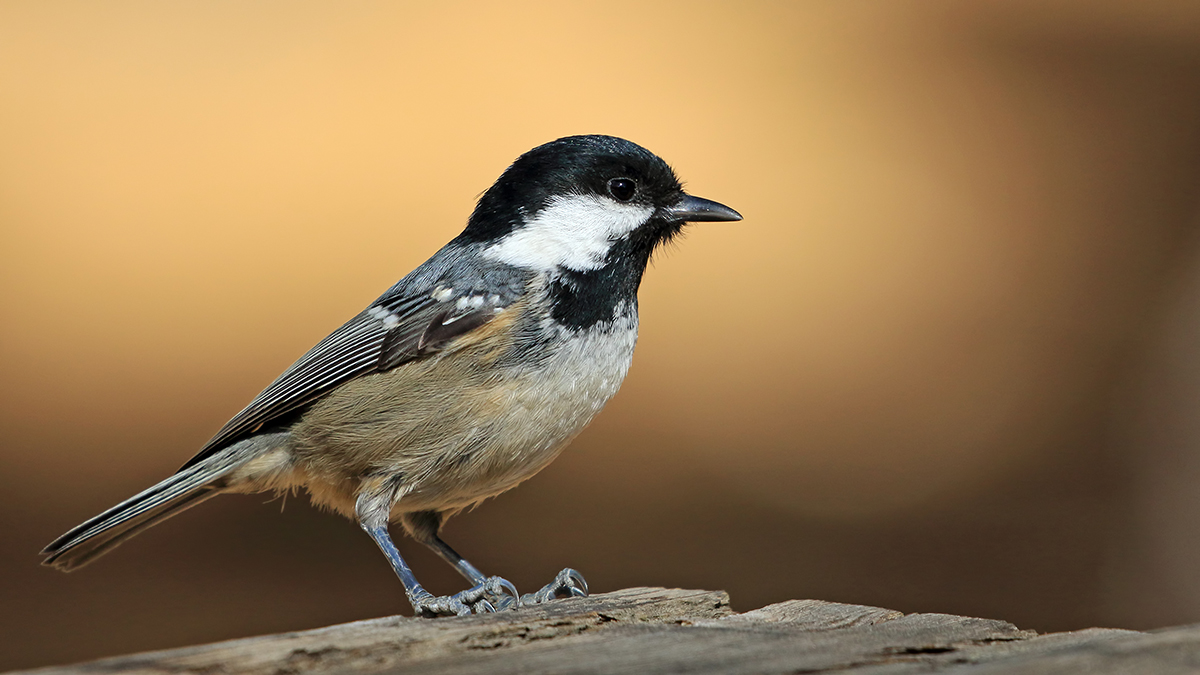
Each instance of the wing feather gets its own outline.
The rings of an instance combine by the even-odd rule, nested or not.
[[[427,294],[416,296],[384,297],[326,337],[292,365],[225,425],[181,470],[189,468],[223,448],[253,433],[264,424],[303,407],[327,392],[353,378],[394,368],[407,362],[430,355],[454,339],[483,325],[501,308],[491,303],[462,303],[461,297],[440,297],[437,301]],[[437,340],[422,340],[431,334]]]

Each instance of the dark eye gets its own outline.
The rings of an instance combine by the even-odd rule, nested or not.
[[[608,189],[611,195],[620,202],[629,202],[634,196],[636,192],[636,183],[633,179],[627,178],[613,178],[608,183]]]

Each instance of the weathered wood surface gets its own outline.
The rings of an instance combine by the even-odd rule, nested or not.
[[[725,592],[637,588],[496,614],[435,620],[389,617],[323,628],[26,671],[40,675],[164,674],[201,673],[208,675],[300,675],[400,673],[689,673],[754,674],[830,672],[881,675],[934,672],[954,674],[1039,673],[1200,673],[1200,625],[1146,633],[1107,629],[1040,635],[1001,621],[937,614],[909,614],[878,608],[805,600],[789,601],[742,614],[732,612]]]

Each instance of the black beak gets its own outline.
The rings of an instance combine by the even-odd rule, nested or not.
[[[675,205],[664,209],[666,218],[674,222],[705,222],[738,221],[742,220],[742,216],[736,211],[717,202],[685,194],[681,200]]]

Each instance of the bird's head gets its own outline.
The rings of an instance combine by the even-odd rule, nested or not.
[[[643,265],[655,247],[675,236],[686,222],[742,220],[737,212],[718,203],[686,194],[674,173],[664,160],[637,144],[611,136],[589,135],[562,138],[535,148],[518,158],[480,199],[458,242],[482,244],[486,258],[536,271],[570,270],[583,273],[613,264],[615,256],[638,258]]]

